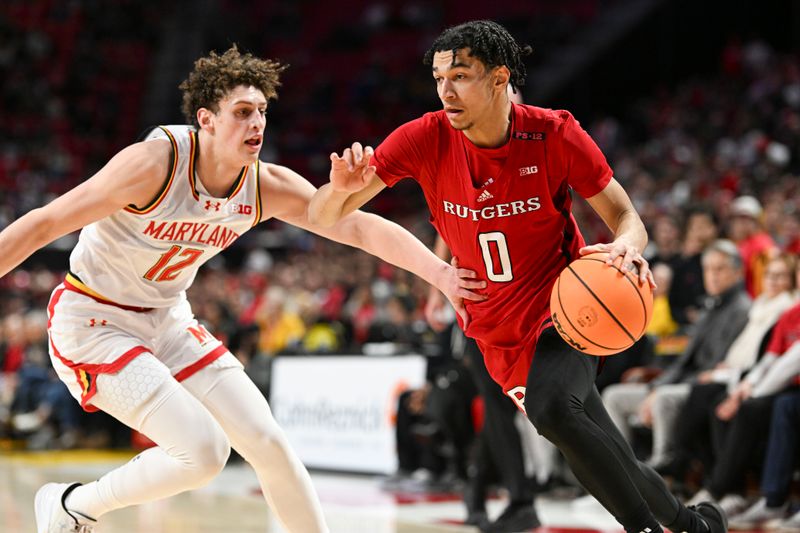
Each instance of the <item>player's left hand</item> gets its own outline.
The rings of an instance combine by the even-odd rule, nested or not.
[[[616,241],[611,243],[601,243],[585,246],[579,250],[581,256],[593,253],[602,252],[608,253],[607,263],[616,265],[619,269],[630,271],[638,274],[640,284],[648,282],[653,290],[657,287],[647,261],[641,254],[637,248],[623,241]]]

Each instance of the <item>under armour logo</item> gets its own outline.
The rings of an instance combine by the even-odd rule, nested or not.
[[[493,198],[493,196],[488,190],[484,190],[479,196],[477,199],[478,202],[483,202],[489,199]]]
[[[213,207],[214,211],[219,211],[220,209],[221,203],[219,202],[213,202],[213,204],[210,200],[206,200],[205,205],[205,210],[210,211]]]
[[[107,325],[107,320],[103,319],[99,321],[98,322],[95,318],[91,318],[89,324],[90,327],[94,327],[98,325],[103,326]]]

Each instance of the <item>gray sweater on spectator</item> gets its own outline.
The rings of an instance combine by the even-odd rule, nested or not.
[[[711,369],[725,358],[729,348],[747,323],[751,301],[742,284],[738,284],[719,296],[708,298],[705,312],[697,322],[690,341],[683,354],[665,369],[661,375],[649,384],[654,386],[684,382],[694,382],[698,373]]]

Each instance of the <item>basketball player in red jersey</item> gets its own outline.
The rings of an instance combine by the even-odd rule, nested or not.
[[[90,484],[45,484],[34,498],[37,533],[92,533],[97,518],[116,509],[160,499],[207,484],[224,467],[232,446],[255,468],[264,496],[287,532],[320,533],[329,531],[309,476],[271,414],[269,406],[236,358],[194,318],[185,294],[201,265],[259,222],[272,217],[362,249],[417,274],[441,289],[462,313],[462,298],[484,298],[467,289],[483,287],[483,282],[469,279],[475,274],[446,264],[400,226],[371,214],[358,213],[327,229],[309,224],[307,210],[315,188],[291,169],[258,161],[263,142],[268,100],[275,97],[282,66],[240,52],[234,47],[223,54],[200,58],[182,87],[187,125],[156,127],[144,141],[125,148],[91,178],[49,204],[29,212],[0,232],[0,276],[6,274],[39,248],[65,234],[81,229],[79,242],[70,257],[70,273],[55,290],[47,310],[50,358],[60,378],[85,409],[104,411],[158,443]],[[238,531],[237,524],[226,524],[225,531]],[[364,165],[354,168],[355,175],[367,171]]]
[[[314,221],[330,225],[402,178],[411,177],[419,182],[431,212],[431,221],[461,266],[485,273],[487,300],[467,303],[466,334],[476,339],[484,355],[489,372],[541,433],[561,450],[578,479],[630,533],[660,532],[662,523],[674,532],[721,533],[727,530],[725,514],[711,502],[688,509],[675,499],[655,472],[637,461],[630,447],[611,421],[593,384],[600,360],[573,349],[556,333],[549,318],[549,291],[564,266],[580,255],[598,251],[609,252],[609,261],[630,269],[638,268],[640,283],[653,283],[647,263],[640,254],[647,241],[646,231],[627,194],[614,178],[602,153],[570,113],[510,103],[505,89],[509,82],[521,87],[526,76],[522,60],[531,48],[521,48],[503,27],[491,21],[472,21],[446,30],[436,39],[426,55],[444,109],[409,122],[392,132],[376,151],[356,145],[340,157],[333,153],[330,181],[315,194],[308,212]],[[586,246],[571,211],[571,192],[581,194],[614,232],[614,242]],[[370,162],[367,172],[353,178],[348,169]]]

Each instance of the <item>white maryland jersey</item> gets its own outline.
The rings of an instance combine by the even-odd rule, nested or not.
[[[140,307],[168,307],[185,297],[185,291],[191,284],[200,266],[222,250],[228,247],[242,234],[261,220],[257,162],[242,169],[226,198],[211,197],[196,177],[195,164],[198,148],[197,132],[191,126],[162,126],[151,131],[145,140],[165,138],[171,142],[173,149],[170,171],[162,188],[150,204],[140,207],[131,205],[120,211],[83,228],[77,245],[70,257],[71,275],[97,296],[118,304]]]

